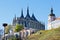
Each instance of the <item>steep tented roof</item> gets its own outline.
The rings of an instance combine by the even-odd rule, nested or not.
[[[27,14],[25,18],[26,19],[30,19],[29,11],[29,7],[27,7]]]
[[[21,11],[21,17],[19,18],[24,18],[23,12],[23,8]]]
[[[32,20],[37,21],[37,20],[34,15],[33,13],[32,15]]]

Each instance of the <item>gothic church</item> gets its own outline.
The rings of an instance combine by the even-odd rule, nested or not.
[[[30,28],[38,30],[45,30],[45,25],[40,22],[35,18],[34,14],[32,14],[32,17],[30,17],[29,12],[29,7],[27,7],[27,14],[25,18],[23,14],[23,8],[21,11],[21,17],[16,17],[16,15],[13,19],[13,23],[14,27],[16,24],[20,24],[24,26],[25,28],[29,29]]]

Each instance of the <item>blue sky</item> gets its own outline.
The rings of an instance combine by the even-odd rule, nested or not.
[[[52,6],[54,10],[54,12],[58,18],[60,15],[60,7],[59,3],[60,5],[60,0],[0,0],[0,27],[3,28],[2,25],[4,23],[12,24],[13,19],[15,14],[16,14],[17,17],[20,17],[21,13],[21,9],[23,8],[24,13],[23,13],[25,17],[26,15],[26,10],[28,5],[29,7],[30,14],[31,16],[33,12],[35,16],[37,18],[35,19],[38,19],[38,21],[41,21],[45,23],[45,24],[47,28],[48,16],[50,14],[50,10]]]

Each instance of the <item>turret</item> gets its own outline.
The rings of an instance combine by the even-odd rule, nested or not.
[[[17,19],[16,18],[16,14],[15,17],[13,19],[13,24],[15,27]]]

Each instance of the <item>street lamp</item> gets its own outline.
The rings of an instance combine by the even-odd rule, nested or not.
[[[7,25],[7,23],[3,23],[4,29],[4,40],[5,40],[5,28]]]

